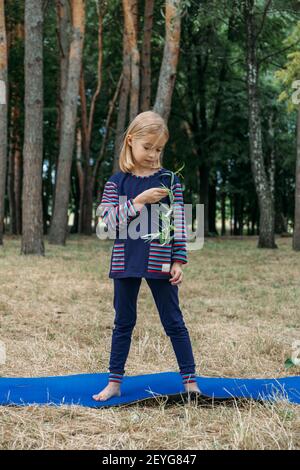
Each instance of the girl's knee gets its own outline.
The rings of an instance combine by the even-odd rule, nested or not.
[[[164,328],[167,335],[168,336],[185,336],[189,333],[188,332],[187,328],[184,322],[183,321],[181,322],[176,322],[165,324],[164,323]]]
[[[131,322],[125,323],[121,323],[117,321],[115,321],[114,325],[114,330],[120,332],[120,333],[124,333],[131,332],[134,328],[136,324],[136,320],[132,320]]]

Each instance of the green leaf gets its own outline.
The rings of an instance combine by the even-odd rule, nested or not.
[[[292,359],[290,358],[289,358],[285,361],[285,365],[286,369],[288,369],[295,366],[295,365]]]

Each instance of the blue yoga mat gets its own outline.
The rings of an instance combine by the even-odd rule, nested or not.
[[[123,405],[148,400],[156,400],[160,397],[168,397],[171,402],[191,398],[185,391],[180,374],[176,372],[164,372],[160,373],[133,376],[124,376],[121,391],[121,397],[113,397],[106,401],[96,401],[91,397],[100,391],[107,385],[109,373],[99,373],[58,376],[22,378],[0,377],[0,404],[21,406],[36,405],[77,405],[96,408],[102,407]],[[250,398],[261,401],[273,401],[285,399],[292,403],[300,404],[300,376],[292,376],[280,378],[261,378],[257,379],[231,378],[221,378],[197,376],[197,383],[203,394],[196,397],[200,404],[202,398],[206,402],[212,402],[236,399],[245,399]]]

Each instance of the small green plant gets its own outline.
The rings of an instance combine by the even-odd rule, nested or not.
[[[185,165],[184,163],[179,169],[174,172],[170,171],[166,173],[161,173],[164,175],[171,176],[171,181],[170,188],[162,183],[161,182],[161,187],[167,190],[168,195],[170,200],[170,206],[165,205],[164,203],[160,203],[161,207],[163,207],[165,211],[159,211],[159,218],[158,231],[153,233],[146,234],[141,237],[145,239],[145,242],[151,241],[158,238],[161,245],[164,245],[171,242],[174,237],[171,231],[175,229],[174,220],[174,203],[175,199],[172,187],[174,183],[175,175],[182,177],[181,171]],[[160,224],[162,228],[160,231]]]
[[[300,341],[295,341],[293,344],[292,348],[292,352],[291,357],[287,358],[285,362],[285,368],[288,369],[295,366],[300,366],[300,358],[298,357],[300,353]]]
[[[287,358],[285,362],[285,368],[288,369],[295,366],[299,366],[300,364],[300,360],[299,358],[295,358],[291,357],[292,358]]]

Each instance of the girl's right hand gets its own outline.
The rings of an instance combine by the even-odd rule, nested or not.
[[[157,202],[168,195],[168,190],[163,188],[157,187],[153,188],[151,188],[141,193],[136,197],[134,199],[134,203],[140,204],[153,203]]]

